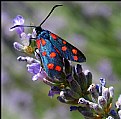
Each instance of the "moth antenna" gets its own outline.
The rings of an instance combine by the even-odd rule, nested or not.
[[[44,20],[41,22],[40,26],[44,23],[54,10],[56,7],[62,6],[64,5],[55,5],[51,10]]]
[[[42,22],[40,25],[41,26],[47,19],[49,17],[56,7],[62,6],[64,5],[55,5],[51,10],[47,16]],[[35,27],[36,29],[36,26],[32,26],[22,25],[16,25],[12,27],[11,26],[10,30],[17,27]]]
[[[18,27],[35,27],[36,29],[36,26],[32,26],[22,25],[16,25],[10,28],[11,29]]]

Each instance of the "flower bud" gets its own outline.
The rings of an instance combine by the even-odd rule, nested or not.
[[[70,111],[74,111],[79,109],[78,108],[77,106],[70,106]]]
[[[117,112],[113,109],[111,109],[109,113],[110,115],[116,118],[118,118]]]
[[[84,72],[82,72],[79,74],[78,75],[79,84],[83,92],[86,92],[87,90],[87,80],[85,75]]]
[[[73,91],[78,94],[78,95],[77,99],[82,96],[82,92],[80,86],[76,80],[73,80],[75,79],[71,76],[73,75],[68,75],[67,79],[69,83],[69,85],[72,91]]]
[[[60,92],[60,96],[63,97],[68,100],[74,100],[75,99],[74,96],[75,98],[74,92],[73,92],[69,89],[65,89],[65,90]]]
[[[78,101],[78,103],[82,105],[84,107],[89,107],[89,101],[84,99],[85,98],[80,98]]]
[[[57,98],[60,102],[65,103],[67,102],[66,99],[62,98],[64,97],[58,96]]]
[[[51,86],[51,90],[50,88],[48,95],[49,96],[53,97],[55,94],[60,94],[60,89],[58,87],[49,85]],[[47,84],[47,83],[46,82],[46,84]]]
[[[25,46],[29,46],[30,42],[29,40],[30,38],[31,37],[27,36],[25,32],[23,32],[19,35],[21,35],[21,40],[23,45]]]
[[[110,87],[109,88],[110,97],[113,98],[114,92],[114,88],[112,86]]]
[[[76,70],[79,75],[82,71],[82,66],[79,64],[76,65]]]
[[[89,70],[85,70],[84,74],[85,74],[87,81],[87,89],[92,83],[92,74]]]
[[[41,61],[40,52],[39,54],[39,49],[36,49],[34,53],[36,58],[37,59]]]
[[[118,114],[120,118],[121,119],[121,109],[120,111],[119,109]]]
[[[98,98],[99,95],[97,91],[96,86],[97,85],[94,84],[90,85],[90,86],[87,91],[89,91],[91,95],[93,101],[96,102],[97,102]]]
[[[115,103],[117,109],[120,110],[121,110],[121,95],[120,95],[117,102],[116,101],[116,105]]]
[[[13,42],[15,43],[13,45],[16,50],[21,51],[23,50],[24,46],[17,42]]]
[[[68,104],[77,104],[74,99],[74,101],[72,100],[67,100],[63,97],[59,96],[57,98],[60,102]]]
[[[33,63],[41,63],[39,61],[31,57],[26,56],[28,57],[26,57],[20,56],[16,59],[19,61],[25,61],[30,64]]]
[[[99,114],[103,113],[103,111],[101,107],[97,104],[95,103],[89,102],[89,106],[91,110],[92,109]]]
[[[104,87],[102,87],[102,95],[107,101],[107,103],[110,97],[109,89]]]
[[[72,73],[72,68],[71,64],[68,60],[64,58],[65,71],[66,75],[68,75]]]
[[[107,100],[102,96],[99,96],[98,99],[98,103],[103,109],[106,108],[107,104]]]
[[[100,81],[101,85],[105,87],[106,83],[106,82],[104,78],[100,78]]]

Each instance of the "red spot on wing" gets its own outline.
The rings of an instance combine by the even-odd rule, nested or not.
[[[50,63],[47,65],[48,69],[54,69],[54,64],[52,63]]]
[[[37,48],[40,49],[40,47],[41,39],[37,39],[36,42]]]
[[[56,66],[55,69],[57,71],[61,71],[62,68],[60,66]]]
[[[72,49],[73,54],[77,54],[77,50],[76,49]]]
[[[76,62],[78,59],[78,57],[77,56],[73,56],[73,58]]]
[[[46,56],[47,53],[45,51],[41,53],[43,54],[41,55]]]
[[[64,45],[62,48],[62,51],[66,51],[67,49],[66,45],[65,47]]]
[[[45,40],[41,38],[41,40],[42,46],[46,45],[46,41]]]
[[[57,39],[57,35],[56,35],[52,33],[50,34],[53,39],[56,40]]]
[[[56,57],[56,53],[55,52],[51,52],[50,54],[50,58],[52,58]]]
[[[63,40],[63,44],[66,44],[68,42],[64,41]]]

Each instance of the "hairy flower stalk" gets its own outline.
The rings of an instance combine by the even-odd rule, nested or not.
[[[52,96],[57,95],[57,100],[63,103],[73,105],[71,106],[70,107],[70,111],[78,111],[83,115],[85,119],[120,119],[121,117],[121,94],[118,99],[118,100],[115,104],[115,108],[113,105],[114,89],[112,86],[108,87],[106,87],[106,80],[102,78],[100,78],[100,84],[98,84],[92,83],[92,74],[89,70],[83,71],[82,65],[78,64],[76,66],[72,66],[71,62],[66,59],[63,58],[64,67],[63,70],[63,74],[61,77],[52,79],[49,77],[43,68],[44,63],[43,65],[41,62],[41,58],[39,54],[38,49],[36,49],[35,39],[31,39],[36,37],[36,33],[34,29],[32,33],[33,34],[26,34],[24,31],[24,27],[17,27],[15,28],[19,36],[22,43],[22,44],[15,42],[14,44],[14,48],[19,51],[21,51],[28,54],[31,54],[31,57],[25,56],[27,57],[20,56],[16,59],[19,61],[23,61],[27,62],[27,69],[32,75],[32,79],[33,81],[40,80],[44,82],[46,84],[50,86],[50,89],[48,95],[49,96],[54,97]],[[13,21],[14,25],[22,25],[24,24],[24,20],[22,16],[18,15]]]

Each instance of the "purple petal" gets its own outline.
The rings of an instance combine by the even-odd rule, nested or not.
[[[99,84],[94,85],[96,86],[96,89],[99,93],[100,85]]]
[[[70,111],[74,111],[79,109],[78,108],[77,106],[70,106]]]
[[[36,75],[35,74],[32,78],[33,82],[34,81],[38,80],[38,76]]]
[[[16,31],[19,35],[22,35],[20,34],[24,32],[24,27],[18,27],[17,26]]]
[[[15,42],[14,41],[13,45],[16,50],[21,51],[23,50],[23,45],[19,44],[21,43]]]
[[[104,96],[98,96],[98,103],[102,108],[106,106],[107,102],[107,101]]]
[[[40,80],[47,77],[47,76],[46,72],[41,68],[43,67],[40,67],[40,70],[38,74],[36,75],[38,75],[38,79],[40,79]]]
[[[106,83],[106,82],[104,78],[100,78],[100,81],[101,85],[105,87]]]
[[[70,74],[68,75],[67,76],[67,81],[70,82],[74,79],[73,78],[71,74]]]
[[[31,63],[33,64],[28,64],[27,67],[29,72],[34,74],[32,78],[33,81],[40,79],[38,80],[44,80],[42,79],[47,77],[47,75],[45,71],[44,71],[40,65],[40,63]]]
[[[20,35],[21,41],[24,46],[29,46],[30,42],[30,40],[31,34],[27,34],[24,32],[23,31]]]
[[[112,109],[110,112],[111,115],[116,116],[117,115],[116,111]]]
[[[36,32],[35,28],[34,27],[32,34],[32,38],[36,38],[37,33]]]
[[[114,87],[110,86],[109,88],[110,98],[113,98],[114,94]]]
[[[43,70],[43,74],[42,72],[40,73],[35,74],[32,78],[33,81],[40,79],[38,80],[44,80],[42,79],[47,77],[47,75]]]
[[[50,88],[52,89],[49,90],[48,96],[51,96],[52,97],[56,94],[60,94],[60,89],[57,87],[54,86]]]
[[[60,94],[60,91],[54,91],[50,90],[48,94],[48,96],[51,96],[52,97],[56,94]]]
[[[14,17],[13,24],[14,22],[14,26],[17,25],[23,25],[24,23],[24,19],[21,15],[17,15],[15,19]],[[19,35],[23,32],[24,32],[24,27],[16,27],[16,29],[15,27],[16,31]]]
[[[15,19],[14,17],[13,24],[14,22],[14,26],[17,25],[23,25],[24,23],[24,19],[21,15],[17,15]]]
[[[33,63],[29,65],[28,63],[27,67],[29,72],[35,74],[39,73],[40,69],[40,64],[38,63]]]

